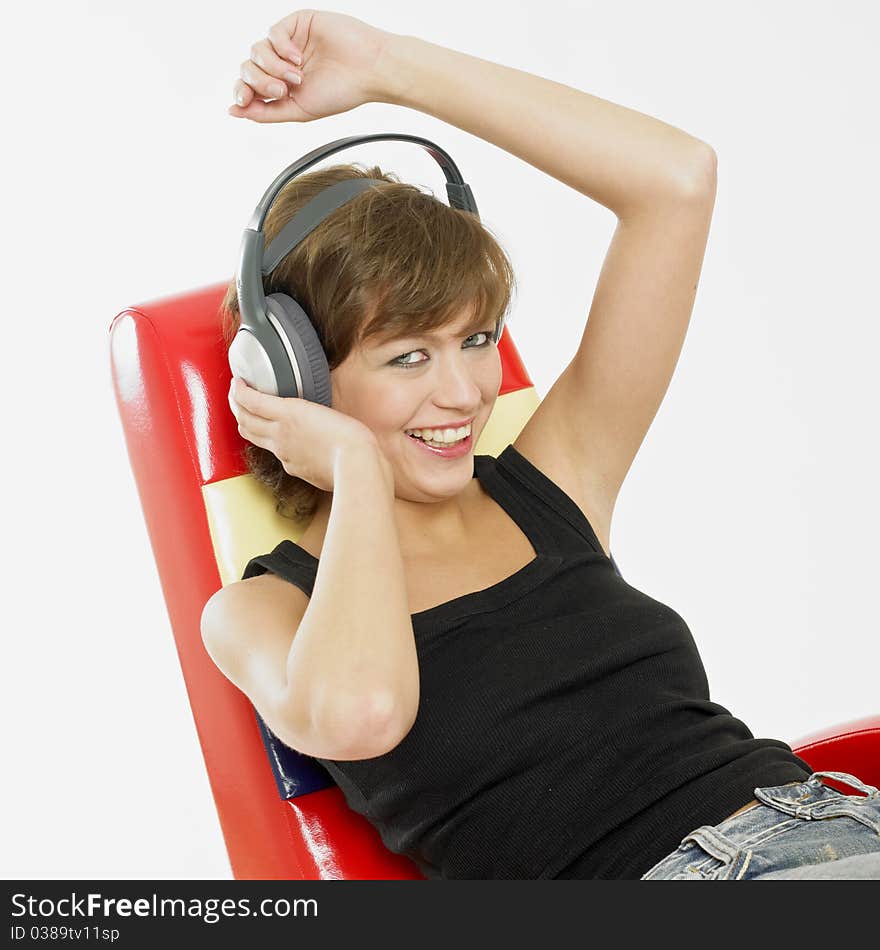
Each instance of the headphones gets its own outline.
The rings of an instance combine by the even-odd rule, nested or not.
[[[284,293],[264,294],[263,277],[270,275],[282,259],[331,213],[362,192],[384,181],[360,178],[343,181],[327,187],[307,203],[282,229],[268,247],[264,249],[264,223],[269,209],[283,186],[294,177],[335,152],[363,143],[382,140],[411,142],[422,147],[437,161],[445,174],[449,206],[479,215],[472,193],[449,154],[428,139],[408,134],[378,133],[339,139],[306,154],[280,173],[265,192],[243,234],[236,283],[241,323],[227,354],[233,374],[261,392],[286,397],[301,397],[330,407],[331,397],[330,373],[327,360],[312,321],[298,301]],[[503,331],[503,314],[495,328],[493,339],[497,345]]]

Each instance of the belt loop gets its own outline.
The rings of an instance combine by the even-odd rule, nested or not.
[[[825,784],[820,782],[814,782],[814,778],[828,777],[856,789],[865,792],[868,797],[880,796],[880,789],[864,783],[854,775],[847,773],[828,771],[813,772],[807,781],[814,785]]]
[[[705,825],[694,830],[682,839],[682,844],[692,840],[701,847],[711,856],[718,860],[726,863],[734,861],[742,850],[738,845],[712,826]]]

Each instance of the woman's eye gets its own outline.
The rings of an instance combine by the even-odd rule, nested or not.
[[[392,364],[406,368],[410,366],[417,365],[417,362],[424,362],[421,360],[414,362],[406,361],[406,357],[416,355],[419,351],[413,351],[410,353],[404,354],[392,361]]]
[[[407,361],[407,357],[413,356],[424,351],[416,350],[404,354],[392,360],[390,364],[406,368],[414,367],[426,361],[425,360],[411,361]],[[481,336],[487,337],[484,341],[467,348],[481,348],[488,345],[493,342],[493,330],[488,330],[484,331],[479,331],[467,338],[466,342]]]

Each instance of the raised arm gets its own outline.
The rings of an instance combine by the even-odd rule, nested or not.
[[[671,195],[692,189],[703,190],[707,173],[714,163],[714,152],[707,143],[655,118],[560,83],[435,44],[415,36],[389,34],[377,66],[378,76],[376,97],[381,101],[422,111],[498,146],[613,211],[620,219],[657,201],[667,204]]]
[[[716,187],[716,156],[709,144],[657,119],[562,84],[439,46],[415,37],[390,34],[377,64],[381,100],[426,112],[498,146],[610,209],[619,220],[603,265],[578,350],[516,439],[516,448],[576,501],[596,529],[605,549],[609,551],[611,517],[619,490],[668,388],[683,345],[694,303],[712,216]]]

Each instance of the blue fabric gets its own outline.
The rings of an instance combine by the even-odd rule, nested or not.
[[[641,880],[771,880],[794,879],[863,879],[880,880],[880,791],[847,772],[813,772],[806,781],[754,789],[758,804],[714,826],[704,825],[687,834],[677,849],[662,859],[642,876]],[[844,794],[822,783],[821,777],[828,777],[866,793],[866,795]]]

